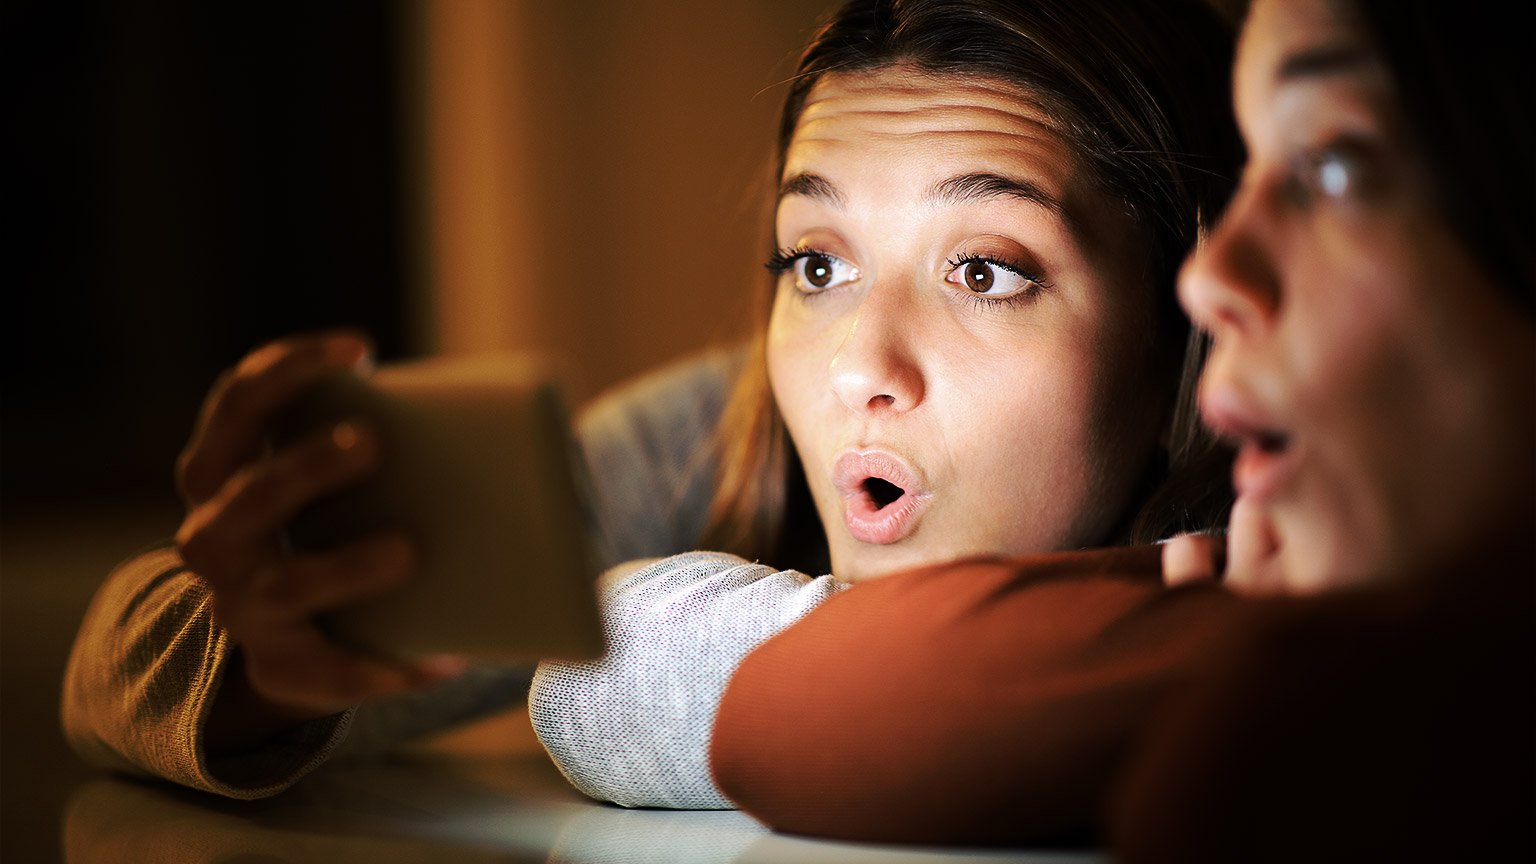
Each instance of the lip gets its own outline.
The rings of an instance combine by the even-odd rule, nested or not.
[[[1200,400],[1200,413],[1207,426],[1219,436],[1237,448],[1232,470],[1232,482],[1236,493],[1251,500],[1257,500],[1270,496],[1296,468],[1298,448],[1294,436],[1282,429],[1231,389],[1202,389]]]
[[[881,545],[893,544],[911,535],[916,529],[931,495],[922,485],[918,475],[898,456],[882,450],[846,451],[833,464],[832,479],[835,487],[844,500],[845,525],[850,535],[860,542]],[[902,489],[901,496],[879,508],[867,488],[865,482],[876,477]]]

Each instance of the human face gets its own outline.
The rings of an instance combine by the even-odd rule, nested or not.
[[[767,348],[772,391],[797,450],[829,542],[833,573],[847,582],[971,554],[1039,552],[1101,543],[1116,524],[1156,448],[1167,393],[1152,384],[1151,296],[1141,235],[1123,208],[1099,193],[1052,122],[1025,93],[1001,83],[922,75],[899,66],[871,72],[828,75],[812,89],[787,152],[776,222],[779,277]]]
[[[1204,419],[1240,447],[1233,474],[1240,505],[1263,540],[1233,537],[1233,545],[1262,546],[1265,565],[1233,573],[1241,590],[1307,592],[1382,576],[1442,567],[1464,552],[1530,538],[1536,471],[1536,369],[1532,322],[1507,303],[1436,212],[1423,162],[1408,144],[1385,68],[1348,18],[1328,0],[1260,0],[1252,9],[1239,46],[1234,91],[1239,122],[1250,153],[1240,188],[1223,221],[1181,274],[1180,298],[1195,322],[1215,335],[1199,398]]]

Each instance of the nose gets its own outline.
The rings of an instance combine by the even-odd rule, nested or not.
[[[1234,331],[1251,337],[1270,324],[1278,307],[1279,287],[1274,228],[1266,221],[1260,198],[1245,189],[1239,192],[1220,223],[1200,241],[1180,272],[1178,290],[1181,303],[1195,324],[1220,338],[1223,333]]]
[[[911,411],[924,399],[925,383],[914,339],[919,331],[917,301],[909,286],[887,281],[872,286],[858,308],[830,364],[831,386],[843,404],[853,413],[883,413]]]

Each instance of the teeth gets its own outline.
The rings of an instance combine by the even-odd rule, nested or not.
[[[905,494],[902,488],[883,479],[875,477],[870,477],[862,484],[865,491],[871,498],[875,504],[877,510],[882,509]]]

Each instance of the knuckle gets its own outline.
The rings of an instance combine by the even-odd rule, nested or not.
[[[191,502],[201,501],[211,494],[210,483],[206,478],[206,463],[199,452],[189,445],[177,457],[174,473],[177,489],[184,501]]]
[[[336,452],[329,445],[329,441],[316,436],[308,439],[282,454],[276,461],[275,470],[293,483],[322,480],[339,471],[344,467]]]
[[[265,611],[266,616],[274,620],[293,621],[303,619],[310,611],[310,601],[315,583],[310,574],[292,564],[285,566],[274,566],[261,569],[253,577],[251,591],[253,602],[259,604]]]
[[[283,505],[288,497],[287,492],[294,479],[278,460],[266,460],[261,463],[241,469],[230,481],[227,509],[230,518],[248,522],[264,521],[264,515]]]
[[[262,345],[251,351],[239,360],[233,370],[233,376],[238,379],[259,376],[289,355],[293,349],[293,340],[279,339]]]
[[[256,412],[256,407],[262,387],[259,379],[246,375],[238,375],[231,378],[214,408],[213,412],[221,417],[225,423],[238,423],[247,422]]]
[[[196,573],[206,576],[208,571],[214,569],[209,565],[216,560],[218,541],[215,533],[211,530],[207,519],[200,513],[195,513],[182,523],[177,532],[174,539],[177,551],[183,562]]]
[[[262,358],[263,362],[253,365],[253,379],[277,383],[281,386],[290,387],[305,380],[324,368],[325,353],[323,340],[313,336],[301,335],[280,340],[267,346],[258,353],[266,352]]]
[[[348,584],[380,588],[391,587],[405,580],[412,570],[414,563],[413,547],[401,539],[388,534],[365,540],[341,550],[332,557],[330,567],[337,577]]]
[[[271,567],[257,569],[251,576],[248,593],[252,601],[267,608],[286,606],[287,596],[293,594],[289,581],[279,569]]]
[[[200,422],[204,421],[209,413],[223,401],[230,387],[237,377],[236,368],[232,367],[223,370],[216,376],[204,398],[199,417]]]
[[[365,473],[374,464],[377,454],[370,437],[362,429],[355,429],[345,445],[339,444],[328,429],[316,433],[278,457],[278,468],[296,488],[302,487],[314,492],[328,490]]]
[[[354,585],[368,582],[378,569],[377,557],[367,545],[346,548],[330,556],[322,566],[340,582]]]
[[[215,590],[213,600],[213,614],[215,623],[225,631],[233,641],[238,643],[243,642],[248,629],[243,614],[243,607],[231,599],[226,592]]]

